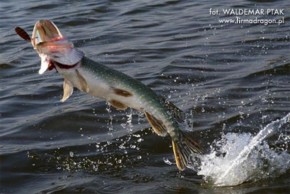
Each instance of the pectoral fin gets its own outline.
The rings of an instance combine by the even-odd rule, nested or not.
[[[151,115],[147,112],[145,112],[145,115],[147,119],[154,131],[154,132],[160,136],[166,136],[167,134],[166,128],[165,127],[163,123],[161,123],[163,122],[157,119],[153,116]]]
[[[63,86],[63,99],[62,97],[61,102],[63,102],[67,100],[72,94],[73,92],[73,86],[71,82],[66,79],[64,79]]]
[[[89,92],[89,88],[87,82],[83,76],[82,76],[78,70],[76,70],[76,72],[80,86],[81,91],[89,93],[87,92]]]

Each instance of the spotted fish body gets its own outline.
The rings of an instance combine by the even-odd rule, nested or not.
[[[172,120],[173,119],[171,115],[167,113],[167,109],[160,98],[151,89],[140,82],[122,73],[97,63],[85,57],[81,61],[80,66],[69,70],[60,68],[56,65],[58,72],[64,76],[65,80],[64,85],[76,86],[80,91],[86,92],[94,96],[104,98],[113,106],[118,109],[125,109],[128,107],[138,110],[146,114],[153,115],[155,119],[162,121],[164,127],[172,130],[160,131],[159,135],[165,136],[168,133],[177,140],[178,136],[177,130],[177,123]],[[70,96],[64,96],[63,100],[66,99]]]
[[[177,107],[157,95],[148,87],[139,81],[125,74],[95,62],[85,57],[83,53],[77,49],[61,34],[59,30],[53,22],[48,20],[40,20],[35,24],[33,32],[32,38],[22,29],[18,27],[15,31],[24,39],[31,42],[41,59],[41,67],[38,74],[42,74],[47,70],[56,69],[64,78],[63,88],[64,92],[61,101],[64,102],[73,94],[74,87],[93,96],[102,98],[109,102],[112,106],[120,110],[124,110],[129,107],[135,109],[144,113],[154,132],[161,136],[169,135],[172,140],[172,145],[177,167],[179,170],[183,170],[187,167],[190,167],[192,162],[191,157],[193,153],[200,153],[200,149],[197,143],[191,139],[188,135],[181,131],[175,118],[178,118],[180,111]]]

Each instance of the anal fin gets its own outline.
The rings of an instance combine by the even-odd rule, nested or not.
[[[72,94],[73,92],[73,86],[71,82],[65,78],[63,84],[63,96],[61,100],[61,102],[63,102],[67,100]]]
[[[153,116],[147,112],[145,112],[145,115],[147,119],[154,131],[154,132],[160,136],[166,136],[167,134],[166,128],[165,127],[163,123],[161,123],[163,122],[157,119]]]

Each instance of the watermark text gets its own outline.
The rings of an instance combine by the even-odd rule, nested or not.
[[[269,8],[265,9],[261,8],[259,9],[237,8],[236,9],[230,8],[224,8],[220,9],[210,8],[209,11],[209,15],[212,16],[217,16],[218,18],[218,22],[222,24],[261,24],[265,25],[274,24],[280,25],[285,23],[285,9]]]

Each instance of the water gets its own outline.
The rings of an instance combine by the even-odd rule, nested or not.
[[[229,133],[224,135],[222,139],[214,143],[212,149],[208,155],[202,155],[200,158],[202,164],[201,165],[198,174],[203,176],[206,181],[218,186],[234,186],[249,181],[255,181],[279,176],[287,171],[290,167],[290,156],[285,149],[281,150],[270,148],[270,147],[265,139],[276,133],[284,134],[279,131],[281,127],[289,122],[290,112],[286,116],[279,120],[273,121],[261,130],[253,137],[250,133],[243,134]],[[283,141],[286,146],[289,140],[287,135],[287,139],[283,139]]]
[[[290,109],[289,70],[289,1],[270,1],[240,0],[235,2],[226,0],[216,1],[80,1],[65,0],[61,1],[14,1],[0,2],[0,50],[0,193],[173,193],[289,193],[289,123],[285,122]],[[64,35],[70,38],[76,46],[85,52],[86,56],[138,79],[174,103],[186,113],[186,122],[183,129],[190,132],[207,152],[199,157],[201,164],[196,171],[190,170],[180,173],[175,166],[169,138],[161,138],[151,132],[144,116],[132,110],[117,111],[102,101],[76,91],[70,99],[64,103],[60,102],[62,91],[62,79],[57,73],[49,72],[42,76],[38,75],[39,64],[40,60],[31,46],[14,34],[14,28],[19,25],[31,34],[35,22],[40,19],[52,19]],[[222,8],[284,9],[284,15],[257,16],[258,18],[279,19],[284,18],[285,24],[220,24],[219,19],[233,18],[222,14]],[[219,15],[211,15],[208,10],[212,9],[221,11]],[[244,20],[253,16],[239,16]],[[270,137],[265,133],[272,131]]]

